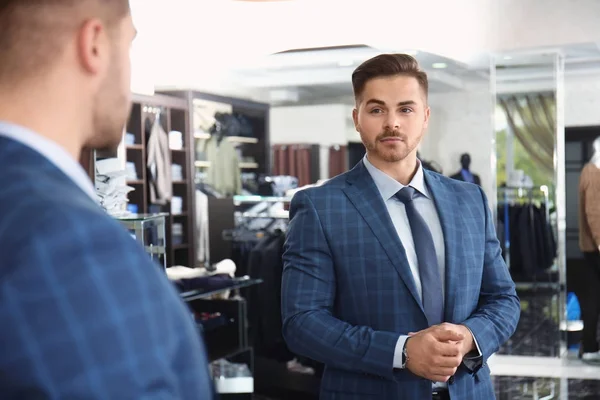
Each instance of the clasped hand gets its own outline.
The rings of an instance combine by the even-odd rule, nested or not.
[[[413,374],[435,382],[447,382],[456,372],[466,354],[473,350],[474,344],[473,338],[468,328],[459,325],[444,323],[416,333],[409,333],[410,337],[405,345],[408,358],[406,366]]]

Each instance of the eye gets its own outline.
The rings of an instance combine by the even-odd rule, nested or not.
[[[413,111],[411,108],[405,107],[403,108],[402,108],[399,110],[403,113],[409,113]]]
[[[382,109],[378,108],[375,108],[371,110],[370,113],[373,114],[378,114],[383,112]]]

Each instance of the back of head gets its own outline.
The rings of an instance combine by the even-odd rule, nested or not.
[[[129,0],[0,0],[0,69],[0,86],[11,84],[17,84],[25,80],[45,74],[54,64],[66,47],[70,39],[87,19],[98,18],[109,28],[115,25],[130,13]]]
[[[129,0],[0,0],[0,94],[0,119],[26,127],[58,143],[76,157],[83,147],[96,149],[113,148],[120,142],[123,127],[127,119],[130,101],[130,70],[129,51],[135,32],[131,19]],[[48,106],[42,107],[35,106],[44,101]]]
[[[370,59],[364,62],[356,68],[352,75],[352,82],[355,99],[359,99],[362,94],[367,82],[373,79],[377,78],[397,76],[410,76],[415,78],[423,91],[426,101],[428,96],[428,80],[427,75],[420,67],[416,59],[408,54],[381,54]]]

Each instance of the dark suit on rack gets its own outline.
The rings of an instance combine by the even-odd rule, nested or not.
[[[2,213],[0,220],[0,327],[0,392],[3,399],[211,399],[212,387],[208,375],[208,364],[200,338],[189,312],[159,266],[151,262],[144,250],[117,221],[107,215],[97,203],[60,168],[40,153],[21,143],[0,134],[0,209]],[[66,164],[77,167],[76,161],[67,159]]]
[[[301,191],[292,200],[287,240],[285,245],[282,296],[283,329],[285,338],[291,351],[324,363],[326,367],[321,386],[321,399],[344,399],[419,400],[432,398],[432,383],[403,369],[394,368],[395,351],[400,336],[426,329],[428,325],[403,245],[395,229],[380,192],[365,165],[361,161],[352,171],[334,178],[322,186]],[[519,305],[514,286],[502,257],[494,226],[485,196],[479,187],[450,179],[429,171],[424,171],[425,183],[435,202],[445,240],[445,322],[468,326],[481,351],[480,363],[473,369],[463,365],[447,385],[452,400],[489,400],[495,398],[486,361],[513,333],[518,322]]]

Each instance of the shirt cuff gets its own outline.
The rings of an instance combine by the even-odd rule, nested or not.
[[[401,335],[398,340],[395,348],[393,364],[393,368],[403,369],[403,353],[406,340],[410,337],[406,335]]]
[[[467,327],[473,338],[474,343],[475,343],[476,348],[477,349],[472,351],[465,356],[465,358],[469,359],[473,359],[477,358],[482,357],[482,353],[479,345],[473,333],[469,327]]]
[[[476,372],[483,363],[483,359],[481,350],[479,345],[472,331],[467,327],[473,338],[474,344],[475,342],[476,349],[470,352],[464,356],[463,360],[463,364],[472,372]]]

